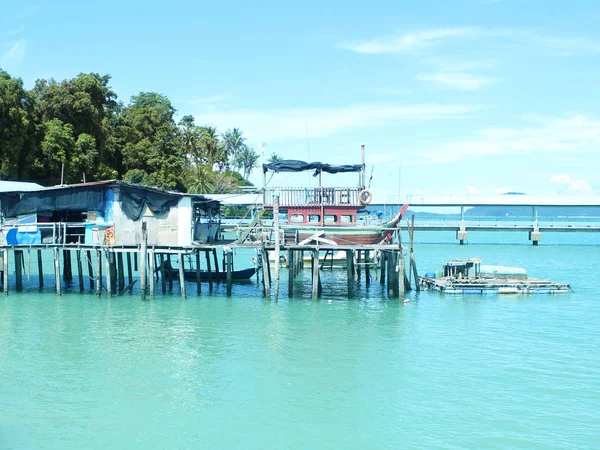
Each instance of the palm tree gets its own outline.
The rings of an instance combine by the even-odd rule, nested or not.
[[[237,127],[232,129],[228,129],[222,136],[222,140],[225,152],[225,156],[227,161],[231,161],[231,165],[235,168],[238,160],[238,154],[247,148],[245,141],[246,139],[242,136],[242,132]]]
[[[258,167],[259,154],[249,147],[245,146],[237,155],[235,162],[235,166],[243,169],[243,177],[247,180],[251,172],[254,168]]]
[[[280,162],[284,160],[283,157],[280,156],[275,153],[272,153],[268,160],[269,163],[273,163]]]
[[[215,185],[214,179],[214,175],[210,166],[206,164],[199,164],[187,170],[185,177],[185,184],[188,193],[203,194],[211,193],[214,189]]]

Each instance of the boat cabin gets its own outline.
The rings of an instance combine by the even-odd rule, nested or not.
[[[319,176],[319,187],[313,188],[283,187],[265,187],[263,191],[263,209],[273,211],[274,197],[279,197],[279,211],[287,211],[287,223],[297,225],[356,226],[358,219],[357,213],[371,201],[371,193],[364,188],[364,164],[335,166],[318,162],[309,163],[293,160],[285,160],[278,162],[263,165],[263,173],[271,172],[296,172],[314,170],[314,176]],[[359,172],[359,184],[355,187],[322,187],[322,176],[323,172],[335,174],[336,173]]]

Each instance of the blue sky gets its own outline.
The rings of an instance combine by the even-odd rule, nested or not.
[[[423,195],[470,195],[517,191],[535,194],[588,195],[600,194],[600,88],[600,3],[594,0],[542,1],[502,0],[353,2],[339,1],[269,2],[105,1],[101,3],[62,0],[25,2],[0,1],[0,66],[32,87],[36,78],[69,78],[88,71],[112,74],[112,86],[124,103],[140,91],[156,91],[169,96],[180,115],[193,114],[199,124],[214,124],[221,130],[239,126],[255,150],[262,141],[267,155],[274,152],[290,159],[319,160],[332,163],[359,163],[361,142],[366,144],[368,173],[373,172],[372,188],[377,201],[401,193]],[[308,176],[284,177],[275,184],[315,183]],[[355,184],[355,177],[330,178],[329,184]],[[260,183],[258,170],[250,179]]]

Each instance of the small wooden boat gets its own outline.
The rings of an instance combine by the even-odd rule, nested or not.
[[[245,269],[232,271],[232,279],[235,281],[248,281],[257,272],[255,267]],[[165,269],[165,278],[179,279],[179,270],[175,268]],[[198,273],[194,270],[185,269],[184,274],[185,280],[191,281],[195,281]],[[227,276],[227,272],[212,272],[212,281],[225,281]],[[209,275],[207,271],[201,271],[200,274],[201,281],[205,282],[209,281]],[[161,273],[160,268],[157,272],[157,277]]]

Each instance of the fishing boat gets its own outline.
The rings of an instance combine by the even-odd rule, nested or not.
[[[367,245],[380,244],[391,240],[399,222],[408,208],[408,204],[403,205],[394,218],[374,224],[367,221],[359,224],[358,215],[372,200],[372,194],[365,186],[364,146],[361,146],[362,154],[362,164],[346,165],[332,165],[319,162],[307,162],[296,160],[285,160],[263,165],[263,181],[265,186],[267,173],[314,171],[314,175],[319,181],[318,187],[309,188],[301,187],[263,187],[263,210],[272,212],[277,198],[279,211],[283,216],[280,225],[286,244],[306,244],[312,241],[333,245]],[[334,174],[353,172],[359,174],[358,186],[352,187],[324,187],[322,183],[323,173]]]
[[[166,259],[162,264],[158,264],[155,272],[157,279],[164,274],[165,279],[178,279],[179,275],[179,268],[172,265],[169,259]],[[194,258],[186,258],[184,254],[183,265],[184,280],[193,281],[197,280],[197,272],[194,261]],[[225,281],[227,277],[227,272],[215,270],[210,272],[200,270],[200,280],[204,282],[211,281]],[[248,281],[257,271],[256,266],[239,270],[232,270],[232,281]]]

